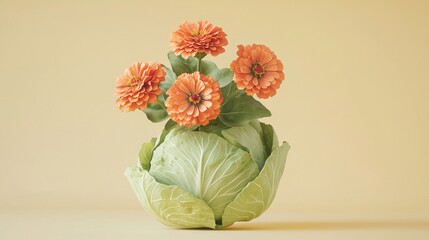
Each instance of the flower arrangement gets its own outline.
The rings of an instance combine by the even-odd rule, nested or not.
[[[180,25],[178,30],[172,33],[168,57],[172,69],[162,64],[150,62],[132,64],[116,81],[117,108],[125,112],[142,110],[151,122],[160,122],[168,119],[160,136],[142,145],[137,166],[127,169],[126,175],[144,208],[166,225],[179,228],[205,228],[222,229],[238,221],[248,221],[261,215],[269,206],[273,200],[284,168],[289,146],[285,141],[280,146],[272,126],[261,122],[257,119],[271,116],[271,112],[253,97],[265,99],[274,96],[285,77],[282,63],[266,45],[238,45],[237,58],[230,63],[230,68],[218,68],[215,63],[203,59],[208,55],[216,56],[224,52],[228,42],[222,28],[203,20],[195,23],[185,22]]]

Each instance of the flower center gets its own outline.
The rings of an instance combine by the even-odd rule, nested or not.
[[[265,73],[265,69],[258,63],[256,63],[253,67],[252,69],[253,75],[257,77],[258,78],[262,77]]]
[[[204,30],[193,29],[191,32],[192,37],[196,37],[204,34]]]
[[[133,76],[131,79],[128,79],[127,84],[131,87],[133,87],[139,85],[141,81],[142,80],[138,78]]]
[[[201,98],[198,94],[194,93],[195,94],[190,95],[188,99],[189,102],[195,104],[196,104],[200,103],[201,99]]]

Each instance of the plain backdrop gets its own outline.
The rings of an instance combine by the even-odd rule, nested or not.
[[[270,210],[277,213],[308,212],[367,212],[376,213],[429,212],[429,5],[427,1],[251,1],[143,1],[0,1],[0,209],[142,209],[123,173],[127,166],[135,165],[140,145],[160,133],[164,124],[152,124],[142,112],[124,113],[115,108],[114,81],[134,61],[154,61],[168,65],[167,55],[171,33],[184,21],[207,20],[223,28],[230,40],[225,53],[215,58],[207,57],[221,67],[227,67],[236,56],[237,44],[261,43],[269,46],[283,62],[287,76],[276,96],[262,101],[272,112],[272,117],[262,120],[273,125],[280,139],[288,141],[292,146],[277,196]]]

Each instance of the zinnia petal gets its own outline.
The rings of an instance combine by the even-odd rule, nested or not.
[[[220,112],[220,107],[223,100],[218,82],[214,81],[211,77],[203,75],[198,72],[190,74],[184,73],[178,77],[172,86],[167,92],[168,97],[165,103],[167,108],[167,112],[170,116],[172,120],[176,121],[180,125],[188,127],[194,125],[204,125],[208,124],[210,120],[216,119]],[[187,91],[191,89],[188,93]]]
[[[138,109],[142,110],[146,108],[148,102],[154,103],[162,92],[158,86],[161,82],[165,80],[165,76],[166,74],[163,68],[160,64],[150,62],[142,63],[138,62],[133,64],[124,71],[124,74],[117,79],[115,93],[118,97],[116,103],[118,108],[123,111],[129,112]]]
[[[281,83],[284,79],[283,66],[281,62],[274,53],[266,45],[260,45],[255,44],[251,45],[239,45],[237,53],[238,57],[229,65],[234,74],[233,80],[236,82],[238,89],[245,89],[247,94],[250,95],[256,94],[260,98],[268,98],[275,95],[277,89],[280,87]]]
[[[170,44],[171,49],[174,51],[175,55],[182,55],[183,58],[186,59],[190,56],[195,56],[195,54],[199,52],[209,54],[216,56],[224,52],[226,49],[222,48],[228,44],[226,37],[227,36],[222,30],[222,28],[216,26],[206,21],[200,21],[196,23],[185,22],[180,25],[178,30],[172,33]]]

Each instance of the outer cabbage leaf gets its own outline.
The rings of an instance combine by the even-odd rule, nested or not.
[[[143,168],[143,169],[148,170],[150,169],[150,162],[152,157],[153,149],[154,149],[157,138],[152,138],[150,142],[142,144],[142,145],[141,149],[139,153],[139,157],[140,163]]]
[[[256,179],[248,184],[226,208],[222,217],[222,226],[217,226],[218,228],[229,226],[238,221],[248,221],[261,215],[270,205],[275,197],[279,182],[284,170],[287,154],[290,147],[285,141],[283,145],[275,149],[266,161],[264,167]]]
[[[254,121],[250,121],[249,124],[250,125],[262,136],[263,136],[263,131],[261,125],[262,123],[258,120],[252,120]]]
[[[266,147],[267,152],[270,152],[279,146],[279,144],[277,136],[272,126],[268,124],[262,123],[260,123],[261,128],[263,132],[263,136]]]
[[[150,173],[159,182],[168,185],[176,185],[180,187],[184,190],[203,200],[210,206],[213,211],[216,221],[220,224],[222,215],[227,204],[232,201],[243,188],[258,175],[258,168],[256,163],[251,159],[250,154],[231,144],[224,139],[215,134],[195,131],[186,131],[180,130],[172,130],[166,138],[166,141],[155,150],[152,157]]]
[[[177,186],[168,186],[159,183],[145,170],[135,167],[133,168],[128,168],[125,174],[128,178],[132,187],[145,210],[149,212],[159,219],[159,221],[168,226],[180,228],[215,228],[215,224],[213,212],[207,204],[203,200],[196,198],[190,193],[183,190]]]
[[[257,164],[260,171],[264,165],[264,163],[268,156],[261,134],[251,125],[249,124],[242,127],[235,127],[227,129],[222,131],[222,135],[226,140],[245,151],[249,152],[252,158]]]

